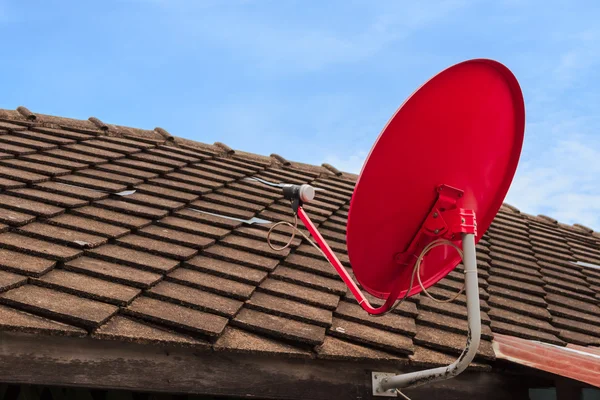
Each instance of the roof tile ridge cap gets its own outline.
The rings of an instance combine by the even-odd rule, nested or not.
[[[277,153],[273,153],[269,155],[271,156],[270,157],[276,160],[280,163],[285,166],[290,166],[291,164],[292,163],[280,155],[276,154]]]
[[[89,121],[99,129],[99,130],[104,132],[107,133],[111,130],[110,129],[109,125],[103,122],[97,118],[92,116],[88,118],[88,122]]]
[[[338,176],[338,177],[343,175],[343,172],[339,170],[330,164],[328,163],[322,163],[321,166],[335,175]]]
[[[503,204],[502,202],[502,206],[515,213],[520,214],[521,212],[518,208],[508,203],[504,202]]]
[[[586,232],[584,233],[590,234],[594,233],[594,231],[593,229],[586,226],[578,223],[574,223],[572,226],[576,228],[581,231]]]
[[[214,142],[213,145],[221,150],[227,155],[231,155],[235,154],[235,150],[234,150],[225,144],[221,142]]]
[[[31,121],[35,121],[38,119],[37,115],[30,111],[30,110],[23,106],[18,106],[16,109],[19,114],[20,114],[28,120]]]
[[[553,225],[558,225],[558,220],[557,220],[553,218],[542,214],[538,214],[537,217],[542,220]]]
[[[159,127],[155,127],[152,131],[157,133],[167,141],[174,142],[175,142],[175,137],[171,135],[168,131],[163,128]]]

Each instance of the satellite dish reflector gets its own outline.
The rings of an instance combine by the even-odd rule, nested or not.
[[[335,269],[363,309],[373,315],[381,315],[391,311],[405,299],[434,284],[448,274],[463,258],[468,326],[466,345],[460,357],[450,365],[401,375],[372,371],[373,396],[395,396],[399,388],[411,387],[454,377],[464,371],[475,356],[480,342],[481,322],[476,256],[476,245],[495,217],[507,193],[518,164],[523,140],[525,119],[524,102],[518,82],[508,68],[493,60],[475,59],[457,64],[437,74],[410,96],[389,121],[373,146],[356,184],[350,206],[347,228],[347,248],[354,275],[365,290],[375,296],[387,299],[379,308],[372,305],[344,267],[303,208],[304,203],[312,200],[312,196],[303,197],[299,185],[281,185],[284,197],[291,201],[292,209],[309,231],[323,254]]]
[[[476,216],[476,243],[488,228],[504,200],[517,167],[523,140],[525,119],[524,102],[518,82],[508,68],[494,60],[476,59],[459,63],[437,74],[410,96],[389,121],[374,144],[362,169],[351,200],[347,228],[348,255],[356,278],[365,290],[375,296],[386,299],[393,293],[396,298],[403,297],[409,287],[413,264],[420,251],[419,240],[452,228],[448,225],[462,222]],[[421,265],[420,276],[425,288],[434,284],[454,269],[460,261],[460,256],[449,246],[439,246],[427,253]],[[446,238],[461,246],[461,234],[453,235],[448,231]],[[413,285],[409,296],[421,291],[420,285]]]

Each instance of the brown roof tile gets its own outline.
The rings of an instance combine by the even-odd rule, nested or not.
[[[174,168],[166,166],[148,162],[138,160],[128,159],[115,160],[114,164],[123,166],[142,170],[154,173],[159,174],[167,173],[173,171]]]
[[[24,182],[30,184],[32,184],[46,181],[50,179],[50,177],[45,175],[25,171],[0,165],[0,177],[3,177],[12,180]]]
[[[524,315],[519,313],[514,310],[511,311],[498,308],[492,308],[488,314],[492,320],[492,323],[496,321],[527,328],[538,331],[546,332],[550,334],[557,335],[558,331],[547,321]]]
[[[26,183],[13,180],[0,177],[0,189],[13,189],[22,187],[26,186]]]
[[[266,240],[258,240],[236,235],[230,235],[218,242],[220,244],[240,250],[242,250],[258,254],[264,256],[283,259],[289,254],[290,250],[286,249],[281,251],[277,251],[270,248],[266,242]]]
[[[443,331],[432,327],[421,325],[417,325],[417,334],[413,339],[414,343],[434,349],[447,352],[454,354],[460,354],[465,347],[466,339],[466,335]],[[475,359],[491,360],[495,360],[495,354],[490,341],[482,340]]]
[[[136,154],[130,156],[130,158],[154,164],[162,165],[173,168],[179,168],[183,167],[187,164],[185,161],[181,161],[170,158],[164,157],[160,155],[154,154],[147,152],[144,153],[140,153]]]
[[[339,301],[339,296],[332,294],[278,280],[269,278],[261,283],[257,290],[276,296],[280,296],[282,297],[331,310],[335,310]]]
[[[39,216],[48,217],[52,217],[60,214],[64,212],[63,208],[58,207],[40,202],[4,194],[0,194],[0,207],[6,208]]]
[[[263,336],[255,334],[233,327],[227,327],[219,339],[214,343],[213,348],[217,351],[229,351],[246,354],[263,354],[277,356],[283,356],[293,358],[311,358],[312,354],[306,350],[300,349],[289,344],[280,342]]]
[[[99,339],[110,340],[116,340],[136,343],[147,344],[189,346],[194,348],[207,349],[211,347],[208,342],[175,332],[164,329],[121,316],[115,316],[105,324],[95,331],[92,337]]]
[[[534,284],[526,283],[522,281],[518,280],[508,279],[503,277],[495,276],[490,276],[488,282],[491,286],[495,286],[514,290],[518,290],[528,294],[540,296],[544,296],[545,292],[542,284]]]
[[[260,292],[255,292],[250,299],[246,303],[247,308],[304,322],[325,327],[330,327],[332,320],[332,312],[324,309],[279,297]]]
[[[130,146],[124,143],[119,144],[99,139],[86,140],[88,141],[82,142],[87,146],[89,146],[97,148],[101,150],[116,152],[124,154],[130,154],[139,152],[142,150],[136,146]]]
[[[278,266],[271,275],[271,277],[285,281],[312,288],[321,290],[342,296],[346,293],[347,288],[343,281],[322,276],[323,275],[318,275],[283,266]]]
[[[552,322],[555,327],[559,329],[566,329],[573,332],[577,332],[597,337],[600,343],[600,332],[599,325],[593,324],[591,325],[586,323],[582,324],[577,321],[573,321],[572,319],[554,316]]]
[[[314,345],[318,345],[322,344],[325,337],[325,328],[321,326],[306,323],[246,308],[243,308],[231,322],[233,325],[272,337]]]
[[[588,302],[591,304],[596,304],[599,302],[592,296],[596,293],[590,290],[589,294],[580,293],[575,291],[552,285],[546,285],[545,288],[546,292],[549,293],[567,296],[574,299],[579,301]]]
[[[171,271],[179,265],[179,261],[155,255],[149,254],[143,251],[135,250],[116,245],[108,244],[88,251],[88,255],[105,260],[140,268],[154,272],[163,273]]]
[[[396,363],[407,363],[407,359],[403,357],[383,351],[345,341],[329,335],[327,335],[322,345],[316,347],[315,349],[318,358],[323,359],[347,361],[351,361],[355,362],[376,360],[377,361],[392,361]]]
[[[83,143],[71,144],[62,147],[69,151],[82,154],[87,156],[100,157],[112,160],[125,157],[124,154],[112,151],[104,150],[84,144],[87,142],[81,142]]]
[[[295,253],[285,259],[285,264],[295,268],[301,269],[305,271],[312,272],[322,275],[338,279],[340,279],[339,276],[333,267],[319,254],[320,258],[309,257]]]
[[[116,239],[116,243],[123,246],[161,256],[173,258],[179,260],[187,260],[193,257],[199,250],[192,248],[171,243],[158,239],[154,239],[134,234],[132,234]]]
[[[219,227],[215,227],[201,222],[193,221],[188,219],[169,216],[157,221],[158,225],[177,230],[208,237],[218,239],[225,237],[230,231]]]
[[[227,319],[221,316],[162,301],[147,297],[139,297],[124,311],[128,314],[147,321],[165,325],[172,328],[200,334],[213,338],[217,337],[220,335],[227,324]]]
[[[456,360],[456,357],[422,346],[414,346],[415,350],[414,354],[409,356],[410,364],[417,367],[426,368],[436,367],[442,365],[448,365],[452,363]],[[491,371],[491,366],[485,363],[471,362],[467,369],[467,370],[486,371]]]
[[[531,340],[540,341],[557,345],[564,346],[565,342],[556,336],[543,331],[541,331],[515,325],[511,323],[507,323],[499,321],[492,321],[491,328],[494,333],[504,334],[518,337]]]
[[[419,313],[421,310],[430,311],[444,315],[446,315],[464,320],[467,318],[467,312],[465,306],[455,303],[439,303],[432,300],[425,296],[421,296],[419,299]],[[490,318],[486,312],[482,311],[481,316],[482,324],[489,325],[490,323]],[[417,317],[418,314],[415,306],[415,311],[413,317]],[[410,305],[414,303],[404,302],[404,304]]]
[[[595,315],[584,312],[577,311],[570,308],[563,307],[559,304],[549,304],[548,309],[552,314],[552,315],[570,319],[574,321],[579,321],[585,324],[592,324],[592,326],[600,326],[600,315]]]
[[[198,249],[202,249],[214,244],[214,240],[206,237],[197,235],[190,233],[159,226],[155,225],[150,225],[136,232],[139,235],[158,240],[174,243],[178,245],[190,247]]]
[[[76,175],[66,175],[55,178],[58,181],[67,184],[103,191],[114,193],[120,192],[126,189],[128,187],[126,185],[109,182],[101,179],[96,179],[84,176]]]
[[[85,330],[72,326],[40,317],[39,316],[16,310],[12,308],[4,306],[0,306],[0,329],[27,333],[69,336],[84,336],[88,333]]]
[[[142,184],[135,187],[138,193],[144,193],[169,199],[181,202],[190,202],[198,198],[198,195],[167,188],[158,185],[148,184]]]
[[[468,327],[466,318],[456,318],[452,316],[445,315],[430,311],[420,310],[417,322],[420,325],[427,326],[450,332],[466,335],[468,332]],[[483,323],[482,327],[481,338],[485,340],[492,340],[493,336],[489,325]]]
[[[129,176],[123,175],[94,168],[89,169],[84,169],[76,171],[75,174],[90,178],[124,185],[128,186],[132,186],[143,182],[143,179],[136,178]]]
[[[24,199],[28,199],[33,201],[37,201],[64,208],[80,207],[89,203],[87,201],[77,198],[49,192],[31,188],[20,188],[11,190],[7,193]]]
[[[77,249],[72,248],[25,236],[10,232],[0,234],[0,245],[5,248],[12,250],[25,252],[29,254],[52,259],[52,260],[67,261],[76,257],[82,253],[82,251]]]
[[[250,194],[246,192],[241,190],[237,190],[230,187],[226,187],[217,190],[216,194],[217,193],[223,196],[226,196],[231,199],[236,199],[256,204],[264,207],[268,206],[273,203],[274,200],[272,198]]]
[[[0,222],[13,226],[21,226],[35,220],[36,216],[28,214],[9,209],[4,208],[0,208]]]
[[[243,265],[268,271],[272,271],[278,264],[278,260],[270,257],[267,257],[232,248],[219,245],[215,245],[204,250],[204,254],[223,260]]]
[[[157,219],[164,217],[168,215],[168,211],[162,209],[151,207],[130,203],[125,201],[109,199],[106,199],[94,202],[94,205],[103,208],[114,211],[137,216],[144,218]]]
[[[331,335],[357,343],[367,345],[398,354],[408,355],[414,352],[413,342],[411,338],[402,334],[394,333],[388,331],[343,319],[338,318],[334,318],[332,325],[328,332]]]
[[[546,307],[547,304],[543,296],[537,295],[533,295],[526,293],[521,292],[518,288],[516,289],[510,289],[505,287],[499,286],[489,286],[488,289],[489,293],[493,295],[495,294],[501,297],[503,297],[520,302],[522,302],[536,306],[542,307]]]
[[[219,227],[231,230],[242,226],[243,222],[229,218],[203,212],[191,207],[190,208],[186,208],[176,211],[174,214],[179,217]]]
[[[40,276],[50,270],[55,266],[56,262],[48,259],[41,258],[20,252],[17,252],[3,248],[0,248],[0,269],[14,272],[30,276]]]
[[[235,298],[241,300],[245,300],[249,298],[254,291],[255,287],[251,285],[228,279],[199,271],[185,268],[179,268],[168,275],[165,279],[184,285],[210,291],[219,294]]]
[[[32,154],[36,152],[37,150],[29,147],[21,146],[13,144],[5,143],[2,144],[2,149],[4,153],[7,153],[15,155],[23,155]]]
[[[109,160],[103,158],[79,153],[67,150],[69,149],[59,148],[61,149],[57,149],[46,151],[41,154],[74,162],[89,165],[94,165],[104,163]]]
[[[239,264],[199,255],[186,262],[185,265],[188,268],[210,273],[219,276],[224,277],[244,283],[256,285],[262,281],[267,276],[267,272],[265,271],[247,267]]]
[[[1,161],[2,164],[10,167],[15,168],[26,171],[43,175],[59,176],[69,174],[70,170],[65,168],[47,165],[22,159],[14,159],[8,159]]]
[[[94,328],[100,326],[114,314],[119,309],[112,305],[95,301],[37,286],[31,285],[26,285],[15,289],[11,290],[0,295],[0,301],[11,306],[27,311],[42,315],[66,323],[85,328]]]
[[[110,194],[108,193],[86,188],[52,181],[53,182],[46,182],[40,183],[34,186],[35,189],[42,190],[46,192],[59,194],[73,198],[77,198],[88,201],[92,201],[107,198]]]
[[[148,296],[204,311],[230,318],[234,316],[244,304],[240,301],[222,296],[203,290],[167,281],[163,281],[158,284],[145,293]]]
[[[0,292],[2,292],[15,288],[24,284],[27,282],[27,277],[9,272],[4,271],[0,270]]]
[[[63,214],[46,221],[49,224],[90,234],[111,238],[116,238],[124,235],[128,233],[130,229],[102,222],[92,219],[70,214]]]
[[[36,154],[25,155],[20,157],[21,159],[30,161],[34,161],[37,163],[53,167],[61,168],[71,170],[76,170],[86,168],[89,164],[64,159],[41,153],[34,153]]]
[[[141,180],[150,179],[158,177],[157,173],[146,171],[139,169],[127,167],[120,165],[109,163],[101,164],[95,167],[95,171],[103,171],[108,173],[117,174],[118,176],[136,178]],[[120,177],[118,182],[125,179]]]
[[[110,224],[121,226],[131,229],[134,228],[141,228],[152,223],[152,221],[148,219],[101,208],[89,206],[79,208],[72,210],[73,213],[82,217],[86,217]]]
[[[596,346],[600,346],[600,341],[597,336],[592,336],[577,332],[570,331],[566,329],[561,329],[559,337],[562,339],[571,343],[584,346],[588,346],[592,345]]]
[[[393,313],[389,313],[375,318],[365,312],[359,304],[344,301],[340,301],[334,313],[335,316],[344,319],[356,322],[361,324],[370,326],[410,336],[414,336],[416,332],[415,320],[411,317],[407,317]]]
[[[85,274],[92,276],[120,283],[139,288],[148,288],[155,284],[164,277],[160,274],[145,271],[115,263],[93,258],[83,256],[64,264],[64,269]]]
[[[78,231],[72,230],[57,226],[43,223],[34,222],[26,225],[20,228],[19,233],[36,238],[48,240],[49,241],[82,248],[93,248],[101,245],[107,243],[108,239],[104,237],[90,234]]]
[[[547,321],[551,321],[551,316],[545,306],[540,306],[529,304],[525,302],[511,299],[500,295],[493,295],[487,300],[491,307],[512,311],[516,310],[520,313],[528,316]]]
[[[131,287],[116,283],[67,271],[55,269],[42,276],[43,277],[33,280],[37,285],[70,293],[82,297],[122,306],[126,305],[142,291]]]

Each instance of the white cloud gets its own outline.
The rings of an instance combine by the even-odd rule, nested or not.
[[[564,223],[580,223],[600,231],[600,151],[600,144],[598,140],[588,136],[579,136],[558,141],[545,151],[545,156],[539,156],[523,162],[520,166],[507,197],[507,202],[516,206],[525,212],[533,214],[546,214]]]

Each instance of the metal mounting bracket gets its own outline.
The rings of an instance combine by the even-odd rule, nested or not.
[[[418,386],[433,382],[452,378],[458,375],[466,369],[476,355],[480,343],[481,329],[481,319],[475,243],[475,235],[471,233],[462,233],[463,260],[465,275],[465,285],[467,309],[468,329],[467,341],[464,350],[458,359],[453,363],[447,366],[403,374],[390,377],[384,377],[378,381],[379,386],[374,388],[374,393],[377,388],[381,393],[393,388],[405,388]]]
[[[395,373],[376,372],[372,372],[372,395],[376,397],[398,397],[396,389],[389,389],[385,390],[381,388],[381,383],[384,379],[388,379],[396,375]]]

